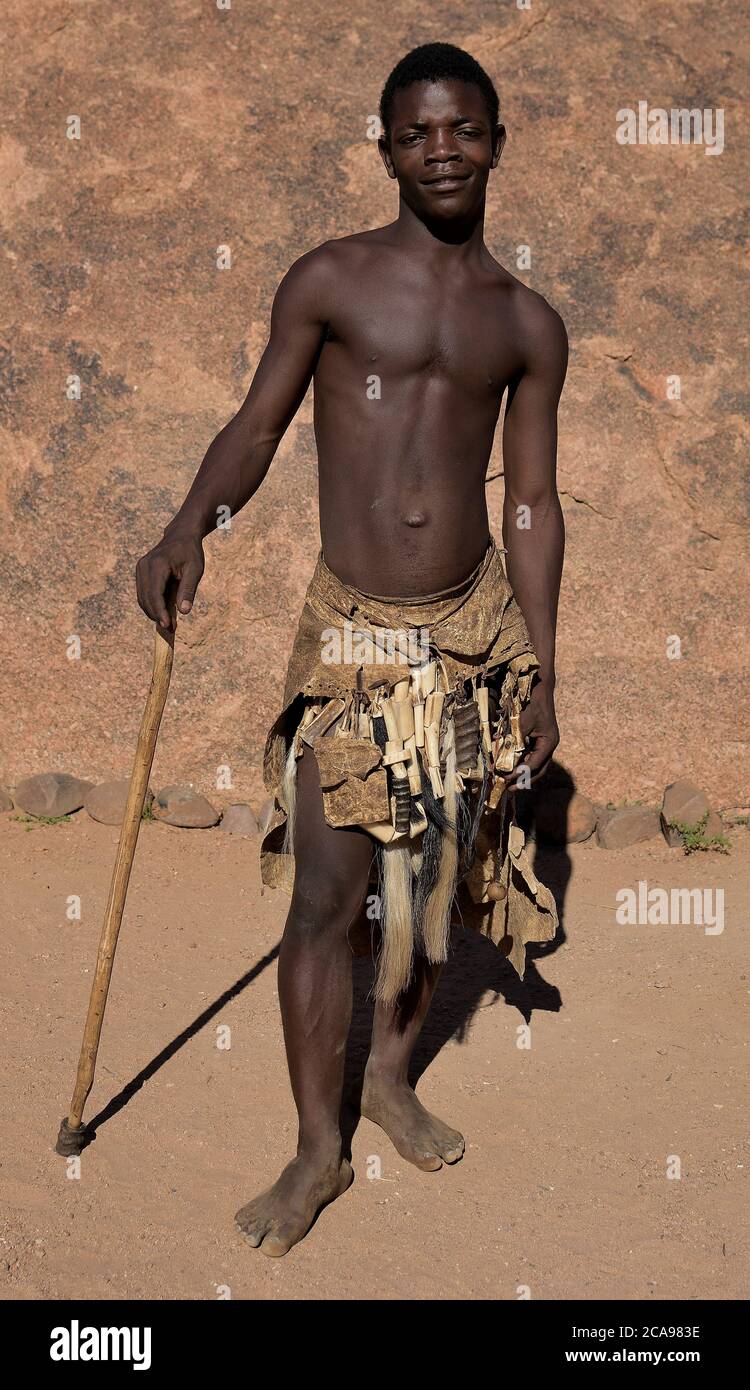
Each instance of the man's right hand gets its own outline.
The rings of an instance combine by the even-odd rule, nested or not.
[[[172,583],[177,582],[176,607],[180,614],[190,613],[197,588],[204,571],[203,542],[198,535],[184,533],[168,535],[138,561],[135,572],[138,602],[145,614],[160,627],[167,630],[172,630],[172,619],[167,605],[166,594]]]

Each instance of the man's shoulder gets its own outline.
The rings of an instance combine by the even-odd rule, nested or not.
[[[528,361],[542,357],[552,362],[567,360],[568,342],[567,333],[562,317],[542,295],[506,271],[509,317],[513,325],[514,334]]]
[[[516,309],[522,327],[532,336],[540,335],[566,338],[566,330],[561,316],[540,293],[518,281],[518,289]]]
[[[389,229],[382,228],[330,239],[306,252],[292,264],[281,282],[280,291],[283,297],[306,300],[312,296],[316,303],[329,306],[339,300],[346,286],[358,281],[376,262],[387,242],[378,234]]]
[[[323,275],[331,270],[342,269],[349,265],[361,262],[363,258],[374,256],[388,244],[388,226],[330,239],[305,253],[291,266],[289,274],[293,272],[300,276]]]
[[[504,312],[512,315],[516,327],[524,336],[542,334],[557,336],[561,333],[565,336],[565,327],[560,315],[541,294],[528,286],[493,257],[491,259],[492,272],[505,301],[503,307]]]

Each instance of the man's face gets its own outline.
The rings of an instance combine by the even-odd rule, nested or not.
[[[453,80],[435,82],[419,81],[395,93],[389,146],[381,140],[380,151],[389,176],[397,179],[402,198],[417,216],[448,221],[466,218],[481,209],[490,170],[497,165],[505,138],[502,126],[493,129],[481,91],[475,84]]]

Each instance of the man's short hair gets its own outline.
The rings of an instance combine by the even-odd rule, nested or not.
[[[492,128],[497,125],[499,117],[499,100],[494,84],[480,64],[466,51],[452,44],[436,42],[418,46],[406,54],[398,63],[387,78],[380,100],[380,115],[385,137],[389,139],[395,93],[417,82],[424,81],[456,80],[475,84],[480,90],[485,101]]]

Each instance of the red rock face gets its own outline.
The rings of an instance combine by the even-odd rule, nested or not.
[[[568,324],[573,353],[561,414],[560,480],[568,534],[559,641],[560,758],[593,797],[657,799],[665,783],[687,774],[719,805],[745,804],[747,781],[738,724],[743,701],[740,537],[747,518],[740,472],[739,138],[727,34],[734,32],[731,6],[588,4],[437,7],[422,0],[382,12],[365,3],[216,7],[177,0],[155,6],[71,7],[41,0],[7,25],[5,122],[0,171],[5,191],[0,266],[6,337],[0,356],[2,382],[2,778],[12,785],[25,774],[57,767],[95,779],[128,774],[150,668],[152,635],[134,600],[133,568],[178,506],[211,438],[239,405],[262,349],[272,295],[288,264],[319,241],[390,220],[397,202],[366,129],[390,66],[415,42],[446,37],[473,52],[497,81],[510,140],[489,194],[486,236],[491,252],[551,301]],[[179,625],[172,690],[154,768],[155,786],[188,777],[218,802],[258,798],[264,734],[278,706],[296,618],[318,548],[314,443],[309,398],[288,433],[262,491],[226,536],[207,542],[207,571],[193,616]],[[725,110],[726,148],[710,158],[703,147],[623,146],[616,142],[617,111],[640,99]],[[487,485],[493,525],[499,533],[502,482]],[[220,245],[231,247],[232,269],[215,268]],[[81,140],[65,138],[70,115],[81,118]],[[516,268],[521,245],[531,247],[531,269]],[[72,376],[80,378],[81,400],[65,398]],[[680,377],[681,400],[668,399],[669,377]]]

